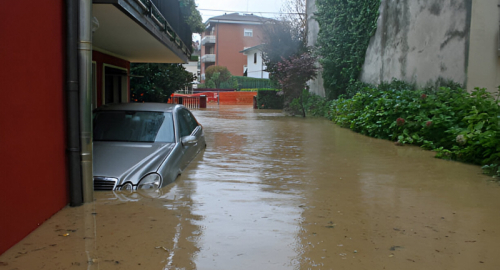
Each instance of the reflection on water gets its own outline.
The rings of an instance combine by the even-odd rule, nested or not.
[[[338,127],[325,119],[306,119],[283,116],[280,111],[254,110],[249,107],[223,106],[193,112],[206,130],[207,149],[193,161],[177,181],[159,191],[144,191],[133,193],[97,192],[95,202],[78,208],[65,208],[20,243],[0,257],[0,269],[298,269],[500,269],[500,232],[497,228],[500,221],[500,188],[474,166],[434,159],[431,152],[408,146],[398,147],[389,142],[365,137]]]

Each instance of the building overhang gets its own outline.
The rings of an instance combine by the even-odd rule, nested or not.
[[[253,47],[246,48],[243,50],[238,52],[245,54],[246,55],[254,54],[252,53],[258,52],[262,52],[262,47],[263,49],[264,44],[260,44],[260,45],[253,46]]]
[[[92,11],[94,16],[98,22],[98,27],[93,34],[93,49],[132,62],[167,63],[187,63],[190,56],[190,50],[185,44],[170,33],[166,31],[166,27],[161,27],[157,19],[151,16],[146,16],[145,7],[139,0],[93,0]]]

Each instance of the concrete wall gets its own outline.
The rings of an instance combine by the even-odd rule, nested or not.
[[[382,0],[380,8],[380,14],[376,33],[370,42],[360,80],[378,85],[381,81],[390,81],[395,78],[409,82],[415,82],[420,86],[435,85],[439,78],[450,80],[466,85],[467,81],[467,70],[469,51],[469,35],[472,0]],[[485,0],[477,0],[473,3],[484,1]]]
[[[308,46],[314,46],[317,41],[319,30],[319,25],[316,20],[313,19],[314,14],[317,10],[316,4],[316,0],[306,0],[306,11],[308,20],[307,23],[308,31],[307,40]],[[322,71],[320,69],[318,72],[317,79],[311,80],[307,83],[309,87],[309,91],[320,96],[325,97],[325,91],[323,83]],[[317,63],[317,67],[321,68],[321,64]]]
[[[500,44],[498,40],[500,15],[499,0],[473,0],[471,25],[470,34],[470,43],[468,73],[467,88],[469,91],[476,87],[486,88],[491,92],[495,91],[500,84],[500,59],[498,55],[498,48]]]

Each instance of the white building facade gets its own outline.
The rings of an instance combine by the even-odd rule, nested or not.
[[[244,50],[240,52],[247,56],[247,61],[246,70],[243,71],[247,74],[247,77],[256,78],[269,79],[269,73],[265,71],[266,67],[263,60],[262,53],[261,44],[256,46],[244,49]]]

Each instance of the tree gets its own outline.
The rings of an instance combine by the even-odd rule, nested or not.
[[[276,64],[276,68],[274,74],[275,77],[282,86],[282,91],[284,95],[284,104],[285,109],[289,108],[289,104],[293,101],[291,100],[298,98],[302,115],[305,117],[305,110],[301,98],[301,94],[305,87],[307,81],[315,78],[317,73],[317,68],[315,64],[316,59],[310,52],[305,52],[297,56],[292,56],[287,59],[284,58]]]
[[[208,83],[211,81],[215,84],[215,88],[219,88],[222,82],[226,82],[230,80],[232,76],[227,67],[221,66],[209,66],[205,71],[206,80],[206,84],[208,87]]]
[[[139,63],[131,65],[131,77],[130,81],[131,85],[131,100],[137,102],[167,102],[171,95],[177,90],[179,90],[191,84],[196,78],[193,74],[185,70],[185,68],[180,64],[169,64],[147,63]]]
[[[286,3],[284,15],[278,20],[273,20],[266,23],[264,29],[265,36],[263,49],[264,53],[264,60],[271,79],[277,81],[281,84],[284,97],[284,109],[290,111],[290,105],[294,98],[300,98],[302,92],[306,86],[306,82],[316,76],[317,69],[314,64],[316,59],[313,55],[310,47],[307,46],[307,22],[305,12],[305,0],[291,0]],[[302,113],[305,116],[301,101]]]
[[[180,0],[179,3],[181,8],[181,12],[186,22],[189,26],[192,32],[195,33],[200,33],[204,31],[205,27],[203,23],[201,14],[200,13],[197,9],[197,8],[196,4],[194,0]]]

